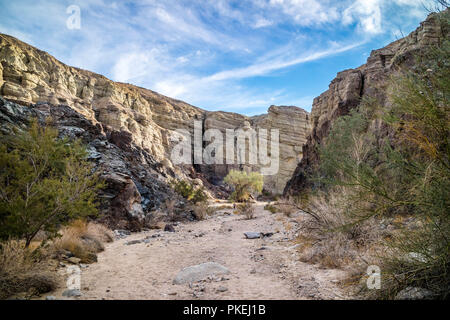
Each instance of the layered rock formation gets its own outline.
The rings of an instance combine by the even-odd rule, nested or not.
[[[392,43],[381,49],[373,51],[365,64],[358,68],[348,70],[338,73],[336,78],[331,83],[328,90],[314,100],[311,113],[311,131],[303,148],[303,157],[295,170],[284,191],[284,195],[295,195],[307,187],[311,187],[311,183],[308,177],[315,169],[319,162],[317,148],[327,136],[332,125],[335,120],[360,104],[361,100],[367,98],[376,99],[379,104],[384,105],[388,104],[387,93],[389,78],[403,68],[410,68],[414,65],[417,53],[427,46],[440,44],[444,38],[448,37],[448,30],[443,30],[438,20],[438,14],[431,14],[416,30],[406,37]]]
[[[302,156],[302,147],[305,142],[310,129],[309,114],[303,109],[293,106],[271,106],[268,110],[268,114],[250,117],[224,112],[208,112],[204,124],[205,130],[212,129],[218,129],[225,134],[227,128],[236,130],[248,128],[259,134],[259,129],[267,129],[267,139],[263,139],[267,144],[267,153],[269,159],[271,151],[271,132],[278,129],[279,137],[279,163],[276,175],[264,175],[264,185],[265,189],[275,194],[282,193],[286,183],[290,178]],[[231,169],[248,170],[258,171],[261,167],[267,167],[270,165],[263,165],[258,157],[258,162],[255,166],[247,163],[242,165],[236,158],[235,164],[228,164],[209,166],[206,165],[200,166],[200,170],[216,178],[219,182]],[[259,148],[263,147],[259,143],[260,136],[258,135],[257,139]],[[247,142],[246,149],[248,153],[249,146]]]
[[[280,152],[279,169],[275,174],[265,177],[266,189],[280,194],[302,155],[301,147],[309,130],[309,114],[300,108],[271,106],[267,115],[248,117],[234,113],[206,111],[188,104],[133,85],[114,82],[101,75],[65,65],[47,53],[7,35],[0,34],[0,94],[5,100],[1,100],[0,111],[3,115],[0,124],[25,124],[27,116],[52,117],[61,134],[82,138],[88,145],[93,161],[97,162],[109,187],[103,196],[108,199],[110,210],[107,214],[112,217],[117,226],[125,225],[132,229],[136,221],[142,221],[172,193],[166,184],[171,178],[192,179],[203,184],[217,194],[221,194],[221,180],[231,168],[258,170],[263,166],[259,164],[251,165],[232,164],[228,165],[174,165],[171,159],[171,152],[177,141],[171,139],[176,129],[183,129],[192,134],[194,130],[194,120],[202,123],[202,133],[209,129],[217,129],[224,133],[228,129],[238,129],[248,127],[257,131],[261,129],[278,129],[280,134]]]
[[[25,128],[31,118],[37,118],[43,126],[51,119],[52,123],[59,131],[60,136],[64,136],[81,139],[87,146],[89,160],[95,163],[95,169],[106,183],[106,188],[99,193],[101,214],[100,219],[114,228],[124,228],[138,231],[152,215],[151,213],[169,198],[174,198],[173,190],[166,185],[165,179],[170,176],[167,170],[157,162],[153,158],[147,151],[137,147],[125,139],[121,141],[121,147],[111,142],[111,131],[104,132],[100,124],[94,124],[82,114],[65,105],[52,105],[48,103],[40,103],[35,105],[25,106],[10,102],[0,97],[0,133],[7,134],[13,134],[13,128]]]

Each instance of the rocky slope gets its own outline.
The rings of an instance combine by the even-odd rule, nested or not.
[[[387,105],[387,87],[389,78],[403,68],[409,68],[413,67],[416,55],[422,48],[432,45],[438,45],[444,38],[448,37],[448,30],[442,30],[438,20],[438,14],[430,14],[426,20],[414,31],[406,37],[392,43],[381,49],[373,51],[365,64],[358,68],[342,71],[337,76],[331,83],[328,90],[314,100],[311,113],[311,131],[303,148],[303,156],[292,177],[288,182],[284,191],[284,195],[295,195],[305,188],[311,187],[312,183],[308,179],[308,175],[314,171],[319,162],[317,148],[326,137],[334,121],[339,117],[346,114],[352,109],[358,106],[362,99],[370,98],[375,99],[382,105]],[[381,128],[373,128],[380,133]]]

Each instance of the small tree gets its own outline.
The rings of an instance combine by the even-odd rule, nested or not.
[[[50,237],[56,236],[59,227],[75,218],[97,214],[95,199],[97,191],[104,185],[98,181],[98,176],[92,173],[92,164],[86,160],[86,150],[79,141],[70,142],[67,138],[58,139],[58,131],[50,127],[41,127],[36,120],[32,120],[28,130],[11,136],[1,136],[0,155],[0,239],[7,239],[13,237],[25,239],[27,248],[39,231],[46,231]]]
[[[231,200],[232,199],[239,202],[244,202],[248,200],[252,192],[261,192],[263,187],[263,176],[257,172],[253,172],[247,173],[243,171],[231,170],[227,176],[225,177],[224,182],[233,187],[234,191],[231,196]]]

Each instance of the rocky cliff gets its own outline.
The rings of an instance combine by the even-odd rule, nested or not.
[[[329,85],[329,89],[314,100],[311,113],[311,131],[303,148],[303,156],[292,177],[288,182],[284,191],[284,195],[295,195],[305,188],[312,186],[309,176],[315,169],[320,161],[317,148],[327,136],[334,121],[339,117],[347,114],[352,109],[358,106],[363,99],[367,98],[376,99],[379,104],[384,105],[388,104],[386,92],[390,77],[404,68],[409,68],[413,67],[418,53],[424,48],[431,45],[439,45],[445,37],[448,37],[448,30],[442,30],[438,14],[430,14],[426,20],[414,31],[406,37],[392,43],[381,49],[372,51],[366,63],[358,68],[342,71],[337,76]]]
[[[302,155],[302,146],[309,131],[309,114],[300,108],[271,106],[265,115],[250,117],[228,112],[209,112],[180,101],[134,85],[114,82],[99,74],[65,65],[47,53],[7,35],[0,34],[0,97],[0,124],[6,133],[11,125],[22,126],[27,123],[27,117],[34,116],[41,119],[52,117],[61,134],[81,138],[88,145],[92,158],[98,165],[110,187],[103,196],[108,199],[112,211],[106,213],[115,217],[114,223],[128,227],[144,219],[167,198],[172,194],[166,183],[174,177],[200,182],[218,195],[224,195],[221,181],[231,168],[258,170],[265,165],[218,164],[174,165],[170,156],[176,142],[171,139],[175,130],[183,129],[193,134],[195,121],[202,123],[202,134],[208,129],[217,129],[224,134],[227,129],[278,129],[280,134],[280,154],[279,169],[275,174],[265,176],[265,188],[274,193],[281,193]]]

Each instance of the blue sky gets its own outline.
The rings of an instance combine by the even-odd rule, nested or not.
[[[222,110],[242,113],[250,115],[264,113],[270,105],[295,105],[310,111],[313,98],[325,91],[337,72],[364,64],[371,50],[380,48],[415,29],[427,14],[423,4],[430,0],[247,0],[149,0],[119,1],[95,0],[53,0],[0,0],[0,32],[12,35],[50,53],[64,63],[102,74],[113,80],[130,83],[150,89],[208,110]],[[70,29],[65,26],[69,15],[66,11],[71,4],[81,8],[81,29]]]

